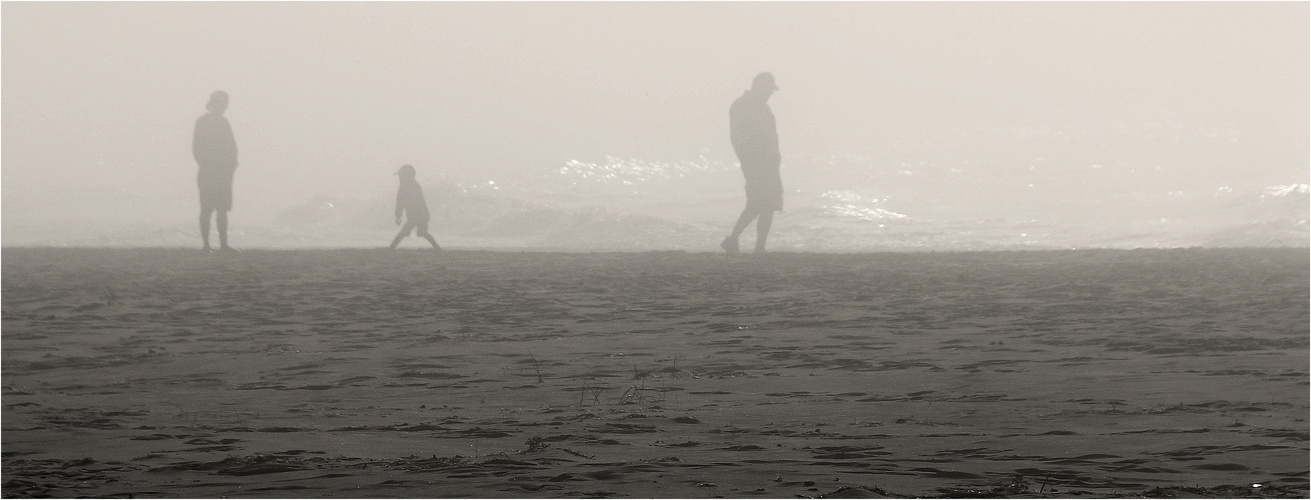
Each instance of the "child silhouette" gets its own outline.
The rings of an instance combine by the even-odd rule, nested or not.
[[[424,197],[422,188],[415,179],[416,171],[413,166],[406,164],[401,167],[397,173],[400,178],[400,183],[397,196],[395,219],[398,226],[402,221],[402,214],[406,214],[406,220],[400,231],[391,243],[390,248],[395,249],[404,238],[408,236],[410,232],[417,229],[417,234],[429,241],[435,250],[442,250],[428,230],[430,215]]]

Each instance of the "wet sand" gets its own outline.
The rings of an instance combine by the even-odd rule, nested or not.
[[[604,497],[753,498],[923,496],[1308,496],[1308,253],[1307,249],[1078,251],[977,253],[771,254],[758,258],[675,252],[593,254],[402,250],[249,251],[224,256],[177,249],[9,249],[3,249],[3,496],[8,497]]]

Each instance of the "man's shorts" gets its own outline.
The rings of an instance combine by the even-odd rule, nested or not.
[[[758,211],[781,211],[783,207],[783,191],[780,177],[776,171],[755,171],[743,169],[746,182],[745,188],[748,208],[754,208]]]
[[[200,195],[201,206],[224,212],[231,211],[233,196],[232,191],[234,170],[226,169],[201,169],[198,174],[198,184]]]

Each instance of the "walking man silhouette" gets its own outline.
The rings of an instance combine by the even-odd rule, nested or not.
[[[228,244],[227,234],[228,222],[227,212],[232,209],[232,192],[234,171],[237,167],[237,148],[231,127],[224,115],[230,98],[226,92],[220,90],[213,92],[206,106],[208,112],[197,119],[193,137],[193,156],[198,165],[198,184],[200,195],[200,229],[205,252],[211,251],[209,235],[211,212],[215,216],[221,251],[235,251]]]
[[[730,133],[732,145],[739,160],[744,177],[747,202],[731,234],[720,245],[730,255],[739,254],[739,236],[753,220],[757,220],[757,236],[754,253],[764,253],[766,239],[771,226],[774,213],[783,209],[782,186],[780,172],[781,159],[774,116],[767,104],[767,100],[778,88],[771,72],[762,72],[755,77],[751,88],[733,102],[730,108]]]

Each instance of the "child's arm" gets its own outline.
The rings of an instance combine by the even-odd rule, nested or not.
[[[404,208],[403,201],[404,189],[398,190],[395,213],[395,221],[397,225],[401,225],[401,219]]]

